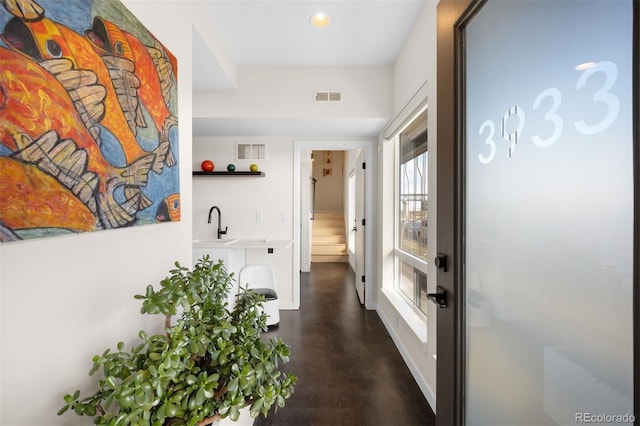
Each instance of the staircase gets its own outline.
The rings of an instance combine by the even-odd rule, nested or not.
[[[312,230],[312,243],[311,262],[348,262],[348,257],[345,233],[344,216],[343,212],[316,212],[314,218],[311,222]]]

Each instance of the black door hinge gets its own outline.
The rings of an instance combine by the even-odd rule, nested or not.
[[[361,278],[361,282],[365,283],[365,275],[362,275]]]
[[[362,169],[365,170],[366,168],[366,162],[363,162],[362,165]]]
[[[363,218],[361,222],[363,227],[364,226],[366,225],[366,219]]]

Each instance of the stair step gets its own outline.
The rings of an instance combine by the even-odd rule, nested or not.
[[[347,255],[347,248],[346,244],[332,244],[316,245],[315,242],[312,246],[312,255],[322,254],[329,255]]]
[[[335,219],[344,219],[344,213],[342,212],[315,212],[314,216],[314,220]]]
[[[346,242],[344,216],[344,212],[316,212],[314,218],[311,222],[312,230],[312,239],[311,262],[348,262],[348,252]]]
[[[320,263],[325,262],[341,262],[343,263],[348,262],[348,256],[346,255],[312,255],[311,258],[311,262],[316,262]]]
[[[312,230],[312,234],[314,238],[321,235],[323,236],[330,235],[336,236],[337,235],[344,235],[345,230],[343,229],[345,228],[335,227],[314,227]]]
[[[344,220],[342,219],[316,219],[312,221],[312,225],[314,228],[319,227],[344,227]]]
[[[346,239],[344,233],[336,234],[317,234],[313,236],[313,245],[334,244],[346,244]]]

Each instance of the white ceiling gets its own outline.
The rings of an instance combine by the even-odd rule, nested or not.
[[[206,45],[224,49],[224,56],[231,59],[236,66],[255,65],[284,65],[374,66],[392,65],[423,5],[426,0],[332,0],[328,1],[298,0],[273,1],[269,0],[209,0],[202,4],[206,19],[214,31],[194,31],[193,52],[193,78],[194,90],[220,89],[232,88],[233,84],[220,61],[220,51],[212,52]],[[200,118],[193,121],[194,136],[222,135],[218,129],[226,128],[225,133],[233,132],[236,125],[238,130],[252,128],[254,133],[267,132],[264,136],[272,135],[277,128],[286,128],[286,123],[268,123],[264,122],[244,123],[238,119],[225,122],[221,119],[211,120]],[[344,137],[369,136],[380,129],[381,123],[370,120],[347,123],[343,121],[334,123],[332,133],[345,131]],[[313,28],[308,21],[315,12],[324,12],[331,18],[330,25],[324,29]],[[297,123],[289,129],[299,128],[305,134],[293,134],[289,136],[330,136],[322,134],[314,135],[309,134],[316,126],[301,125]],[[205,41],[201,38],[215,33],[216,40]],[[327,129],[326,122],[316,127]]]

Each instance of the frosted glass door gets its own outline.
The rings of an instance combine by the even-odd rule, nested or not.
[[[632,1],[509,1],[488,1],[468,23],[465,33],[466,105],[464,198],[465,368],[465,420],[468,425],[546,425],[588,423],[622,423],[633,419],[633,229]]]

